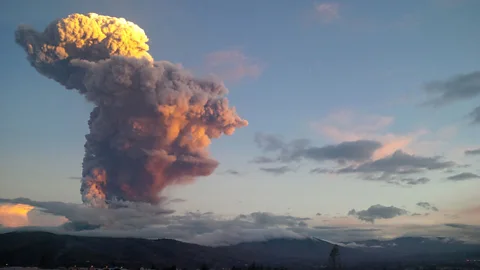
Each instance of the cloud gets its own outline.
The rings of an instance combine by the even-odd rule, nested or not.
[[[133,237],[142,238],[168,238],[198,244],[215,246],[235,244],[247,241],[261,241],[278,238],[295,238],[316,237],[332,242],[349,242],[369,239],[408,235],[431,236],[446,235],[468,240],[480,240],[480,236],[474,233],[475,227],[436,225],[429,226],[411,225],[405,227],[394,225],[380,225],[356,223],[351,222],[356,220],[351,217],[343,217],[339,219],[330,219],[326,221],[338,223],[326,226],[309,226],[310,218],[287,215],[281,215],[265,212],[256,212],[234,216],[223,216],[210,212],[189,212],[178,214],[160,207],[138,203],[118,204],[112,208],[101,209],[87,207],[83,205],[58,202],[42,202],[21,198],[16,199],[0,199],[0,203],[27,203],[35,207],[35,210],[67,216],[69,220],[60,226],[12,228],[0,227],[0,233],[15,230],[35,230],[48,231],[56,233],[84,236]],[[357,212],[353,210],[358,219],[365,221],[380,219],[387,219],[402,215],[406,215],[403,209],[378,205],[365,210]],[[341,223],[348,219],[349,223]]]
[[[435,211],[435,212],[439,211],[437,207],[434,206],[427,202],[418,202],[416,205],[424,209],[429,210]]]
[[[340,18],[339,12],[340,6],[338,3],[320,3],[315,5],[315,11],[318,18],[320,18],[323,23],[330,23]]]
[[[350,210],[348,213],[349,216],[355,216],[360,220],[373,223],[377,219],[391,219],[395,217],[400,216],[407,215],[408,213],[406,210],[392,206],[385,206],[378,204],[376,205],[371,205],[368,209],[359,211],[358,212],[354,209]]]
[[[480,124],[480,106],[478,106],[470,112],[468,116],[471,118],[471,123],[474,124]]]
[[[383,181],[387,183],[399,185],[416,185],[428,183],[431,180],[425,177],[415,178],[406,178],[401,176],[412,174],[416,174],[434,170],[440,170],[450,168],[456,166],[456,163],[452,161],[444,161],[440,156],[431,157],[427,157],[412,155],[397,150],[394,154],[377,160],[364,162],[358,165],[351,165],[335,170],[323,169],[321,168],[312,170],[311,172],[316,173],[354,174],[357,174],[362,180],[377,181]]]
[[[426,104],[436,106],[440,106],[449,104],[458,101],[471,99],[479,95],[480,95],[480,71],[476,71],[471,73],[458,75],[444,81],[434,81],[426,84],[424,88],[427,94],[434,96],[434,97],[427,101]]]
[[[269,134],[257,133],[254,140],[259,148],[265,153],[276,152],[277,156],[273,158],[265,157],[259,157],[253,161],[259,163],[282,162],[286,163],[306,159],[318,162],[333,161],[343,164],[347,162],[357,162],[370,160],[374,152],[382,146],[379,142],[368,140],[349,141],[320,147],[310,146],[310,141],[305,139],[298,139],[287,142],[283,141],[280,137]]]
[[[399,182],[407,185],[418,185],[425,184],[431,181],[430,180],[430,179],[425,177],[422,177],[418,178],[402,178]]]
[[[304,218],[296,217],[288,215],[274,215],[270,213],[264,212],[253,212],[255,213],[251,213],[249,216],[243,217],[241,217],[246,219],[251,218],[256,224],[268,226],[276,226],[280,225],[291,226],[299,226],[300,223],[306,221],[311,220],[311,218]]]
[[[310,173],[321,174],[335,174],[335,170],[326,168],[315,168],[310,170]]]
[[[60,233],[96,236],[128,236],[152,238],[169,238],[189,242],[214,245],[240,242],[246,239],[265,239],[283,237],[303,237],[291,231],[290,228],[301,227],[306,227],[309,218],[286,215],[277,215],[265,212],[256,212],[246,215],[239,215],[235,217],[226,219],[209,212],[204,213],[198,212],[188,212],[182,215],[175,215],[173,211],[145,203],[117,202],[109,208],[94,208],[79,204],[56,202],[41,202],[23,198],[15,199],[0,199],[0,203],[22,204],[46,213],[66,217],[65,221],[62,226],[47,229]],[[220,236],[229,236],[233,237],[218,242]]]
[[[350,166],[338,170],[337,173],[351,173],[376,174],[380,173],[386,176],[401,174],[409,174],[422,172],[430,170],[437,170],[451,168],[457,164],[452,161],[443,161],[441,157],[427,157],[412,155],[406,153],[399,150],[387,157],[375,161],[367,162],[357,166]]]
[[[222,172],[220,172],[217,174],[224,175],[228,175],[239,176],[244,175],[241,172],[233,169],[228,169]]]
[[[379,228],[373,228],[369,226],[365,227],[362,223],[361,227],[353,228],[355,227],[341,226],[325,226],[303,227],[297,227],[290,229],[299,234],[317,238],[329,242],[337,243],[350,239],[347,241],[354,241],[370,239],[375,238],[381,238],[383,230]]]
[[[400,150],[382,158],[374,159],[374,156],[377,150],[384,146],[379,142],[370,140],[365,140],[349,141],[318,147],[310,145],[310,141],[305,139],[299,139],[288,142],[284,141],[281,137],[269,134],[257,133],[255,136],[255,141],[257,145],[265,154],[274,153],[274,155],[257,157],[252,162],[260,164],[273,163],[285,163],[298,162],[306,160],[319,164],[332,161],[343,167],[337,169],[333,168],[318,167],[310,170],[310,173],[327,174],[356,174],[365,180],[378,180],[393,184],[411,186],[429,183],[430,179],[426,177],[406,177],[404,175],[422,173],[429,171],[450,169],[458,165],[455,162],[447,160],[440,156],[423,156],[410,154]],[[279,175],[295,170],[287,165],[273,168],[261,168],[261,170]]]
[[[467,180],[476,179],[480,178],[480,176],[476,174],[468,172],[464,172],[451,176],[447,177],[448,180],[455,181],[462,181]]]
[[[311,124],[312,128],[323,136],[335,142],[363,140],[374,140],[382,143],[382,147],[376,150],[372,159],[378,159],[390,155],[398,150],[408,151],[407,147],[420,136],[425,134],[427,131],[422,129],[411,133],[400,135],[384,131],[394,122],[394,117],[357,112],[350,110],[338,110],[331,113],[324,118]]]
[[[426,84],[425,91],[430,95],[434,97],[424,103],[436,107],[447,105],[454,102],[466,100],[470,100],[480,95],[480,71],[475,71],[467,74],[461,74],[444,81],[434,81]],[[471,111],[467,116],[471,119],[471,124],[480,124],[480,105]]]
[[[374,141],[364,140],[360,140],[354,141],[343,142],[336,145],[329,145],[321,147],[311,147],[305,150],[305,157],[316,161],[335,160],[343,163],[346,161],[352,161],[359,162],[369,160],[377,149],[381,148],[382,144],[378,142]]]
[[[278,154],[276,158],[262,157],[254,158],[254,162],[259,163],[286,162],[285,163],[301,160],[303,158],[305,151],[309,145],[310,141],[306,139],[299,139],[293,140],[289,142],[285,142],[281,137],[270,134],[256,133],[254,137],[254,140],[257,145],[264,153],[268,153],[275,152]]]
[[[289,172],[293,172],[296,170],[288,166],[279,166],[281,167],[263,168],[263,167],[259,169],[262,171],[276,175],[281,175]]]
[[[29,221],[28,214],[33,208],[32,206],[23,204],[0,204],[0,224],[7,227],[17,227],[29,225]]]
[[[265,241],[272,239],[284,238],[293,239],[302,239],[306,237],[291,230],[282,228],[254,229],[242,229],[240,228],[235,230],[218,230],[210,232],[195,236],[190,242],[210,246],[220,246],[237,244],[242,242]]]
[[[231,50],[225,50],[221,51],[213,52],[205,56],[205,68],[210,72],[219,77],[223,80],[230,81],[238,81],[242,79],[247,77],[256,78],[263,72],[264,66],[259,60],[248,57],[243,54],[240,50],[233,49]]]
[[[18,198],[16,199],[0,199],[0,203],[6,203],[23,204],[35,207],[40,211],[57,216],[62,216],[72,222],[77,222],[106,227],[110,229],[127,229],[148,227],[152,224],[161,224],[166,222],[165,216],[172,213],[172,210],[164,209],[160,207],[146,203],[120,202],[111,202],[110,208],[94,208],[81,204],[58,202],[45,202],[35,201],[25,198]]]
[[[469,155],[471,156],[476,155],[480,155],[480,148],[478,148],[476,149],[467,150],[463,153],[468,156]]]
[[[186,202],[187,200],[179,198],[175,198],[168,201],[170,203],[179,203]]]

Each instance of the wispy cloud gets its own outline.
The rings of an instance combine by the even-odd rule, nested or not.
[[[243,176],[245,173],[239,171],[234,169],[227,169],[227,170],[219,172],[216,174],[223,175],[239,176]]]
[[[424,103],[428,105],[439,106],[450,104],[457,101],[466,100],[473,98],[480,95],[480,71],[477,71],[466,74],[457,75],[453,77],[443,81],[433,81],[426,84],[424,88],[427,94],[428,94],[432,97]]]
[[[387,157],[373,161],[366,162],[356,166],[355,165],[346,167],[338,170],[337,173],[360,173],[367,177],[374,175],[379,174],[376,178],[383,179],[387,179],[392,176],[413,174],[436,170],[440,170],[456,166],[455,162],[447,160],[444,160],[440,157],[431,157],[412,155],[399,150]]]
[[[175,199],[171,199],[167,202],[172,203],[182,203],[187,201],[187,200],[179,198],[173,198]]]
[[[318,162],[333,161],[342,164],[353,162],[360,162],[370,160],[374,152],[378,149],[382,147],[381,143],[370,140],[365,140],[349,141],[322,146],[311,146],[309,140],[303,139],[298,139],[287,142],[283,141],[281,137],[270,134],[258,133],[255,136],[255,141],[258,147],[265,153],[274,152],[277,156],[272,158],[266,157],[256,158],[253,162],[262,163],[277,162],[288,163],[305,159]]]
[[[317,17],[324,23],[330,23],[340,18],[340,7],[339,3],[336,3],[330,2],[328,3],[319,3],[315,4],[315,12]]]
[[[476,148],[478,149],[474,149],[466,150],[464,151],[465,155],[469,156],[468,155],[472,156],[475,155],[480,155],[480,148]]]
[[[456,102],[470,100],[480,96],[480,71],[475,71],[470,73],[457,75],[445,80],[432,81],[425,85],[424,89],[429,96],[428,100],[424,102],[424,105],[428,105],[436,107],[444,106]],[[468,113],[467,117],[471,119],[471,124],[480,124],[480,105]]]
[[[474,124],[480,124],[480,106],[479,106],[475,108],[468,114],[468,116],[471,120],[471,123]]]
[[[251,78],[257,78],[263,72],[265,65],[258,60],[247,56],[242,51],[235,49],[230,50],[226,50],[209,53],[205,58],[205,67],[209,72],[225,81],[238,81],[244,78],[250,77]]]
[[[282,175],[289,172],[294,172],[295,170],[296,169],[288,166],[280,166],[278,167],[264,167],[260,168],[260,170],[265,172],[270,173],[274,175]]]
[[[391,155],[399,150],[409,154],[427,155],[444,153],[453,150],[450,144],[451,140],[457,135],[458,129],[455,125],[450,125],[444,126],[436,130],[430,130],[426,127],[421,127],[405,133],[398,133],[390,131],[395,121],[393,117],[381,115],[365,113],[360,111],[346,110],[336,110],[321,119],[310,124],[312,129],[327,139],[335,142],[361,140],[374,140],[382,143],[382,147],[376,150],[373,156],[374,161]]]
[[[328,226],[316,226],[312,223],[319,221],[306,217],[283,215],[266,212],[255,212],[226,217],[210,212],[188,212],[181,214],[176,214],[159,206],[154,206],[141,203],[121,203],[111,208],[102,209],[92,208],[77,204],[58,202],[45,202],[35,201],[23,198],[16,199],[0,199],[0,203],[13,204],[24,204],[32,206],[38,211],[62,217],[65,223],[61,225],[52,225],[41,227],[24,227],[25,231],[29,229],[51,231],[56,233],[91,236],[129,237],[152,238],[168,238],[188,242],[213,246],[234,244],[247,241],[261,241],[277,238],[303,238],[307,236],[319,237],[331,241],[352,241],[366,239],[408,235],[428,236],[449,235],[459,239],[480,240],[480,234],[465,234],[475,231],[477,227],[463,223],[459,219],[455,224],[446,226],[451,230],[445,231],[445,225],[420,224],[410,223],[414,221],[419,221],[419,217],[411,217],[406,210],[392,206],[374,205],[365,210],[357,211],[353,209],[349,212],[350,216],[335,218],[327,218]],[[478,208],[470,209],[464,214],[473,215],[478,212]],[[406,218],[409,225],[402,227],[401,220]],[[0,233],[13,230],[6,228],[0,228]],[[365,224],[360,221],[373,222],[378,220],[377,224]],[[397,220],[401,222],[396,225],[388,222]],[[440,234],[437,230],[444,230]]]
[[[409,186],[417,185],[426,184],[431,181],[430,180],[430,179],[426,177],[422,177],[418,178],[403,178],[399,180],[400,184],[411,185]]]
[[[462,181],[474,179],[479,179],[480,177],[479,175],[473,173],[467,172],[463,172],[452,176],[450,176],[446,179],[453,181]]]
[[[313,162],[316,168],[310,169],[310,173],[323,174],[353,174],[364,180],[377,181],[404,186],[412,186],[429,183],[430,179],[423,176],[413,176],[431,171],[445,170],[462,166],[451,160],[447,160],[441,156],[427,156],[410,154],[401,150],[397,150],[391,154],[380,158],[374,159],[375,152],[383,147],[380,142],[368,140],[346,141],[336,144],[320,146],[311,146],[310,140],[300,139],[285,141],[280,137],[269,134],[257,133],[254,139],[258,147],[266,154],[272,155],[257,158],[252,162],[260,164],[273,163],[279,164],[283,166],[271,168],[261,168],[261,170],[279,175],[293,170],[287,165],[292,163],[297,164],[301,162]],[[338,166],[332,168],[332,162]]]
[[[439,209],[433,205],[427,202],[418,202],[416,205],[426,210],[431,210],[436,212],[440,210]]]

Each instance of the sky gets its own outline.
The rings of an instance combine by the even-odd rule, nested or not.
[[[170,61],[198,76],[213,76],[222,80],[228,89],[228,101],[249,124],[229,136],[213,139],[208,151],[220,164],[214,173],[189,183],[170,186],[161,193],[167,202],[164,206],[175,212],[175,224],[184,224],[198,218],[207,223],[208,233],[220,232],[220,236],[210,237],[200,230],[190,230],[187,235],[155,231],[153,235],[164,235],[202,243],[209,243],[233,232],[224,233],[241,219],[248,219],[240,227],[257,235],[259,229],[271,235],[317,235],[342,240],[332,233],[342,226],[379,229],[373,234],[363,232],[364,237],[388,237],[421,231],[422,226],[431,226],[431,232],[463,237],[475,230],[480,241],[480,205],[477,200],[480,187],[480,57],[479,46],[480,2],[472,0],[340,1],[107,1],[83,2],[50,0],[49,5],[23,0],[1,2],[0,27],[2,60],[9,65],[1,65],[0,196],[4,203],[18,203],[15,198],[29,198],[27,202],[41,210],[26,208],[12,224],[10,211],[0,209],[0,224],[6,227],[15,224],[38,226],[51,226],[85,218],[70,217],[47,202],[63,203],[84,214],[80,193],[85,137],[90,113],[94,106],[78,94],[41,75],[30,66],[21,47],[14,43],[14,32],[19,24],[28,24],[41,32],[52,20],[74,13],[93,13],[124,18],[140,26],[149,38],[150,54],[157,60]],[[148,219],[148,235],[157,220]],[[247,237],[245,233],[235,233],[236,239]],[[45,212],[62,217],[45,217]]]

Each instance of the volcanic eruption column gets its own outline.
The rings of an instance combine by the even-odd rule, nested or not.
[[[211,80],[193,78],[190,74],[173,64],[165,61],[155,62],[148,52],[147,37],[140,27],[124,19],[90,13],[85,15],[73,14],[50,23],[42,33],[27,26],[19,26],[15,33],[16,42],[26,50],[28,62],[41,74],[58,82],[68,89],[75,89],[95,105],[88,122],[90,133],[86,135],[85,152],[83,163],[81,191],[83,202],[96,207],[106,207],[108,201],[114,199],[145,202],[154,204],[159,202],[158,194],[168,185],[190,182],[197,176],[211,175],[219,163],[208,155],[207,149],[212,138],[217,138],[223,134],[232,135],[237,127],[247,126],[248,122],[240,118],[233,107],[228,107],[228,101],[224,96],[228,91],[222,84]]]

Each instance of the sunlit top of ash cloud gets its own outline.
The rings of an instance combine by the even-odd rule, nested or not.
[[[230,107],[225,96],[228,91],[222,83],[206,79],[198,79],[179,67],[167,61],[155,62],[148,52],[147,37],[144,31],[135,24],[124,19],[90,13],[73,15],[51,22],[42,33],[27,26],[19,26],[15,33],[15,41],[26,51],[28,61],[41,74],[56,81],[68,89],[75,89],[95,105],[88,122],[90,132],[86,137],[81,189],[82,198],[85,203],[98,207],[106,207],[111,200],[120,200],[144,202],[155,204],[159,202],[159,194],[167,185],[188,183],[198,176],[208,176],[217,168],[218,162],[209,156],[207,150],[212,138],[233,134],[236,128],[247,126],[248,122],[237,115],[234,107]]]

